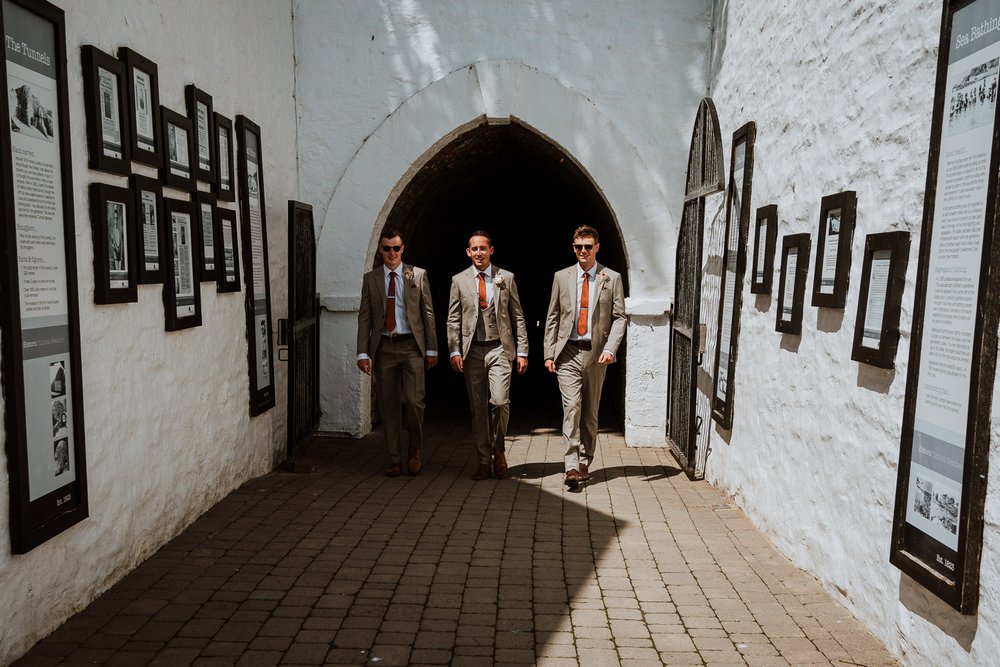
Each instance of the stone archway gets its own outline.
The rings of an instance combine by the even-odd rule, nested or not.
[[[666,313],[673,284],[673,262],[677,228],[670,216],[663,189],[625,135],[589,99],[550,76],[517,61],[483,61],[455,71],[419,91],[393,112],[363,144],[336,186],[319,231],[317,285],[324,311],[322,319],[322,428],[363,435],[370,427],[367,382],[354,369],[354,339],[360,277],[373,263],[377,235],[409,183],[443,148],[478,126],[516,123],[541,137],[575,163],[607,205],[629,268],[631,329],[627,338],[631,356],[643,359],[665,340]],[[655,374],[645,362],[626,377],[626,439],[632,444],[663,444],[666,372]]]

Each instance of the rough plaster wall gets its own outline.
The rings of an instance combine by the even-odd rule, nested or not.
[[[158,63],[160,103],[185,114],[184,85],[192,82],[213,96],[215,110],[233,119],[241,112],[261,126],[268,228],[273,323],[286,312],[287,261],[286,200],[297,196],[291,4],[269,0],[217,0],[207,3],[190,0],[168,3],[98,0],[57,2],[66,11],[70,124],[77,253],[90,518],[22,556],[11,556],[8,539],[9,491],[7,474],[0,474],[0,664],[6,664],[111,585],[240,483],[271,470],[284,454],[286,369],[276,362],[277,408],[249,420],[243,294],[217,294],[213,283],[202,283],[203,326],[178,332],[166,333],[160,285],[139,285],[139,303],[93,306],[93,245],[89,222],[88,183],[96,181],[125,185],[125,178],[88,170],[80,54],[80,45],[92,44],[113,55],[119,46],[129,46]],[[154,176],[154,172],[137,164],[134,171]],[[164,195],[178,197],[183,193],[168,188]]]
[[[778,249],[783,235],[808,231],[813,239],[802,336],[788,336],[774,332],[777,299],[749,294],[749,278],[745,278],[734,425],[729,444],[713,423],[706,477],[729,493],[798,565],[810,570],[907,664],[968,665],[992,664],[1000,649],[1000,541],[997,534],[998,465],[992,466],[987,503],[979,616],[962,617],[889,564],[888,559],[915,284],[941,10],[940,3],[917,0],[872,3],[857,0],[809,4],[733,0],[719,3],[716,63],[712,94],[719,111],[728,164],[731,133],[749,119],[758,123],[752,209],[776,202],[779,215]],[[885,372],[850,360],[862,265],[860,258],[866,234],[894,230],[911,231],[911,248],[895,371]],[[858,211],[848,300],[843,312],[810,307],[820,198],[849,188],[858,192]],[[992,436],[994,452],[1000,431],[995,418]]]
[[[353,368],[355,317],[361,272],[370,264],[377,214],[408,167],[449,132],[474,117],[465,113],[475,105],[507,104],[507,113],[525,120],[524,108],[548,106],[540,116],[553,127],[536,127],[562,145],[592,146],[572,156],[586,167],[616,170],[597,140],[614,130],[638,153],[643,174],[618,168],[617,178],[655,181],[666,192],[664,219],[679,219],[688,144],[696,105],[706,87],[709,1],[693,0],[671,4],[637,1],[611,5],[593,2],[471,3],[369,2],[325,3],[301,0],[295,3],[301,189],[305,200],[315,205],[317,226],[336,225],[333,230],[320,230],[320,263],[334,267],[328,280],[320,279],[324,309],[322,338],[333,343],[323,349],[322,427],[356,434],[368,429],[366,392],[367,385]],[[672,296],[673,234],[637,232],[623,213],[616,210],[629,257],[633,293],[660,303],[633,303],[635,328],[629,333],[629,392],[625,431],[631,442],[662,444],[665,416],[666,376],[638,372],[653,365],[666,339],[665,306]],[[513,82],[504,77],[520,76],[504,62],[512,62],[539,74]],[[469,64],[499,63],[495,81]],[[582,114],[569,92],[598,109],[599,114]],[[511,91],[511,97],[492,101],[489,90]],[[548,77],[558,81],[560,90],[537,86]],[[424,115],[398,112],[415,103]],[[323,251],[329,237],[337,240],[332,253]],[[373,207],[371,191],[380,190]],[[344,67],[330,67],[332,57]],[[358,161],[375,163],[358,169]],[[384,144],[404,134],[397,144]],[[613,126],[586,123],[593,119]],[[608,185],[595,177],[597,188]],[[636,185],[634,199],[643,191]]]

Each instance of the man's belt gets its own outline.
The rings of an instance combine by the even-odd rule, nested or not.
[[[400,341],[414,339],[414,333],[390,333],[388,334],[382,334],[383,339],[386,339],[391,342],[395,342]]]
[[[592,345],[590,340],[569,340],[568,343],[576,347],[581,350],[588,351],[592,350]]]
[[[494,347],[500,344],[500,339],[494,339],[492,340],[484,340],[486,341],[474,340],[472,341],[472,345],[480,346],[484,346]]]

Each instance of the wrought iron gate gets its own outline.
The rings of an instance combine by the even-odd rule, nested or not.
[[[670,358],[667,415],[667,439],[672,450],[691,478],[704,475],[696,466],[697,435],[700,427],[696,414],[697,370],[701,362],[704,342],[700,324],[703,232],[705,207],[703,198],[724,189],[724,170],[721,137],[717,113],[711,98],[704,98],[700,103],[693,130],[689,156],[683,214],[677,247],[674,303],[670,337]]]
[[[311,205],[289,200],[289,242],[288,263],[289,279],[287,335],[289,371],[288,376],[288,457],[293,458],[295,450],[314,432],[319,419],[319,353],[318,298],[316,294],[316,251],[312,209]]]

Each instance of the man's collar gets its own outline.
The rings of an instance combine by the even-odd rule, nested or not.
[[[404,269],[404,264],[400,263],[395,269],[390,269],[387,265],[383,264],[384,276],[388,276],[389,273],[394,272],[398,275],[402,276]]]
[[[481,272],[492,277],[492,264],[490,264]],[[475,265],[471,265],[471,269],[473,273],[474,277],[479,275],[480,271]]]
[[[598,266],[596,262],[589,270],[585,271],[579,263],[576,264],[578,279],[583,273],[587,273],[591,278],[595,277]]]

